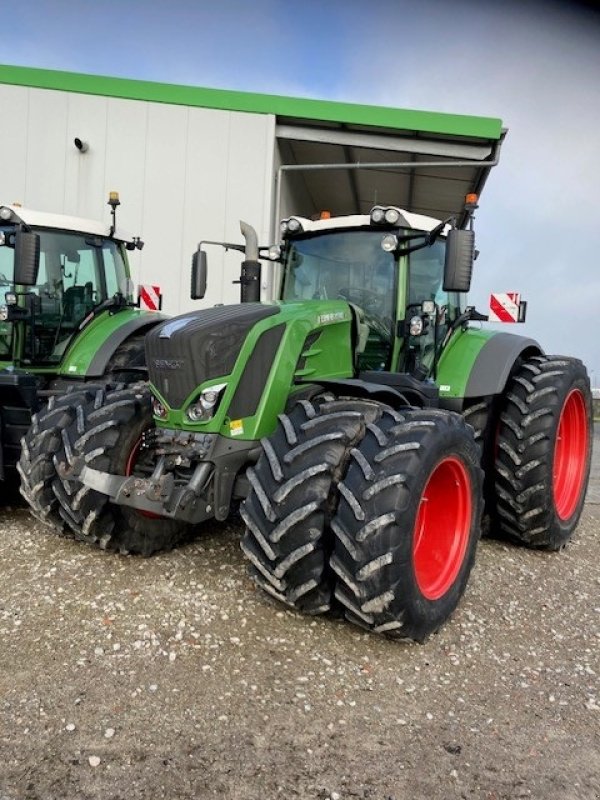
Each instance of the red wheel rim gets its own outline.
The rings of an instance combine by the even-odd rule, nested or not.
[[[421,496],[414,530],[413,545],[413,562],[416,581],[422,594],[429,600],[435,600],[447,593],[454,583],[463,563],[469,540],[472,516],[472,499],[471,484],[465,464],[455,457],[447,457],[437,464],[429,478]]]
[[[134,474],[135,466],[137,462],[139,453],[142,443],[142,438],[140,437],[131,451],[127,460],[125,468],[125,475],[128,476]],[[144,511],[137,509],[136,512],[142,516],[151,519],[158,519],[163,518],[159,515],[148,511]]]
[[[578,505],[584,485],[589,429],[584,396],[580,390],[574,389],[567,396],[560,415],[554,452],[553,471],[553,493],[556,512],[561,520],[566,520],[571,517]]]

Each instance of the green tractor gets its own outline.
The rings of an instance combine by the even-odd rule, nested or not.
[[[75,419],[81,398],[77,390],[110,385],[122,386],[146,377],[143,334],[166,317],[134,307],[127,251],[143,246],[139,239],[115,233],[115,210],[120,201],[114,192],[110,199],[113,217],[111,226],[74,217],[38,212],[15,205],[0,206],[0,478],[5,499],[21,481],[21,491],[37,515],[62,527],[64,523],[58,512],[59,505],[53,491],[54,457],[62,451],[62,431],[67,419]],[[45,431],[42,437],[36,435],[38,429]]]
[[[77,414],[62,430],[63,458],[52,481],[64,515],[77,535],[108,549],[145,554],[174,546],[208,519],[225,520],[238,504],[246,527],[241,546],[256,583],[279,601],[311,615],[334,609],[359,626],[394,637],[422,640],[447,620],[466,588],[485,514],[493,532],[534,548],[558,550],[569,540],[581,513],[589,474],[592,424],[589,380],[582,362],[572,358],[546,355],[533,339],[482,328],[483,316],[465,303],[475,256],[472,215],[478,201],[472,195],[453,220],[441,221],[390,206],[375,205],[370,214],[315,220],[292,216],[281,223],[282,245],[271,252],[273,269],[281,272],[279,300],[259,302],[261,252],[253,229],[243,223],[242,303],[189,312],[156,326],[145,336],[149,383],[82,395]],[[201,245],[193,260],[192,297],[203,297],[207,278],[206,253]]]

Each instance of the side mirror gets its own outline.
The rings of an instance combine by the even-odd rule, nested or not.
[[[475,252],[475,234],[473,230],[451,229],[447,236],[443,284],[443,290],[451,292],[468,292],[470,288]]]
[[[17,229],[15,236],[14,277],[14,281],[16,285],[32,286],[36,285],[39,271],[40,259],[40,239],[38,234]]]
[[[207,258],[205,250],[197,250],[194,254],[192,260],[191,285],[191,290],[190,295],[191,299],[203,299],[206,293],[207,279]]]

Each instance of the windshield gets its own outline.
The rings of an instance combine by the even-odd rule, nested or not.
[[[40,237],[40,266],[37,284],[26,290],[36,296],[33,328],[23,338],[23,358],[36,363],[59,363],[73,333],[94,307],[118,293],[127,293],[127,270],[121,245],[113,240],[83,234],[59,231],[36,230]],[[0,304],[4,304],[6,291],[14,291],[14,249],[11,245],[13,228],[0,228],[0,233],[5,233],[6,244],[0,247]],[[0,328],[0,358],[10,357],[15,323],[1,323]]]
[[[384,251],[381,246],[382,231],[348,230],[295,239],[289,242],[285,254],[282,300],[289,301],[319,299],[343,299],[360,307],[364,313],[364,320],[369,328],[370,368],[384,369],[389,361],[393,339],[396,296],[396,262],[393,254]]]
[[[406,243],[417,247],[398,261],[398,256],[381,249],[383,231],[357,229],[302,236],[288,241],[284,254],[284,278],[282,296],[283,301],[341,298],[362,308],[363,321],[369,327],[366,342],[358,357],[357,369],[404,369],[413,373],[433,375],[435,362],[452,322],[460,315],[461,294],[443,291],[443,281],[446,241],[442,237],[428,244],[426,233],[404,229],[397,233],[412,236]],[[396,333],[395,320],[422,314],[423,301],[434,301],[435,307],[421,336],[410,336],[394,345]],[[396,310],[397,296],[406,303],[407,309]],[[401,264],[408,266],[408,274],[398,273]]]

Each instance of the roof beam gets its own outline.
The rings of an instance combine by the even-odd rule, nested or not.
[[[275,130],[276,138],[337,145],[359,148],[411,153],[460,159],[471,159],[475,161],[482,161],[490,156],[493,148],[489,145],[478,145],[423,138],[406,138],[400,135],[392,136],[314,127],[277,124]]]

